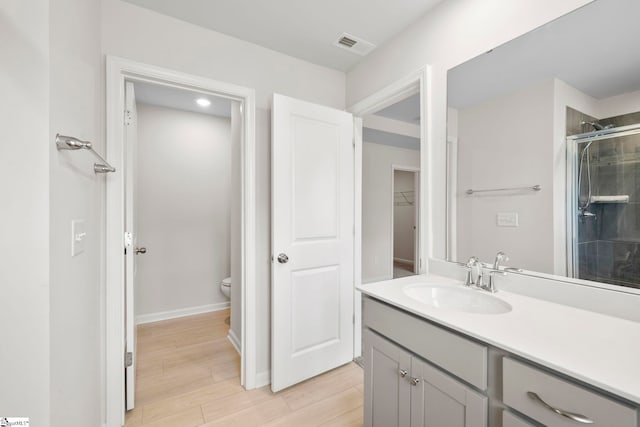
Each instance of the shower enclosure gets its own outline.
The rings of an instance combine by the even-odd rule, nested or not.
[[[568,202],[570,234],[571,267],[569,272],[572,277],[629,287],[640,288],[640,123],[620,126],[612,123],[606,126],[604,120],[599,123],[594,121],[584,121],[580,124],[593,130],[567,137],[570,196]],[[638,114],[632,114],[633,118],[640,122]]]

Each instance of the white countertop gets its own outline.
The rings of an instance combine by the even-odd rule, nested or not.
[[[449,286],[463,286],[460,281],[434,275],[420,275],[358,286],[358,290],[365,294],[499,348],[607,391],[640,405],[640,323],[600,314],[499,290],[495,296],[512,305],[512,311],[502,314],[473,314],[433,307],[419,302],[405,295],[403,291],[404,286],[421,282]]]

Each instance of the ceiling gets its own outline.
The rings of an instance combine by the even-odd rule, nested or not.
[[[465,108],[536,83],[558,78],[584,93],[598,99],[614,96],[640,89],[640,56],[637,51],[640,38],[640,0],[608,0],[593,2],[532,32],[496,48],[449,71],[448,76],[448,90],[449,106],[456,108]]]
[[[413,150],[420,150],[420,138],[413,137],[385,131],[364,127],[363,130],[363,142],[372,143]]]
[[[387,107],[375,113],[376,115],[409,123],[419,125],[420,123],[420,94],[417,93],[413,95]]]
[[[344,31],[379,46],[380,46],[443,0],[329,0],[317,1],[293,0],[271,0],[267,1],[245,0],[124,0],[131,3],[207,28],[266,47],[270,49],[338,70],[346,71],[353,67],[362,57],[332,45]]]
[[[168,108],[206,114],[214,116],[230,118],[231,114],[231,101],[228,99],[211,95],[206,95],[193,91],[167,86],[136,81],[134,82],[135,96],[137,102]],[[201,107],[195,101],[200,98],[208,99],[212,104],[207,107]]]
[[[416,93],[381,110],[377,111],[374,115],[404,122],[416,125],[420,125],[420,94]],[[370,128],[365,126],[363,129],[363,141],[370,143],[374,143],[407,149],[420,150],[420,138],[400,134],[377,129]]]

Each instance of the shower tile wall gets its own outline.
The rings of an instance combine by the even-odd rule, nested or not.
[[[592,143],[590,150],[592,189],[592,195],[629,195],[629,203],[602,203],[590,205],[589,209],[596,217],[580,218],[578,222],[578,249],[579,277],[584,279],[640,288],[640,135],[622,137]],[[591,121],[595,119],[574,110],[567,109],[567,135],[590,131],[579,125],[584,120]],[[598,120],[601,125],[613,124],[617,127],[640,122],[640,112]],[[581,201],[586,201],[586,175],[583,175]]]

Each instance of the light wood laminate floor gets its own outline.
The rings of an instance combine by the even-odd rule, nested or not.
[[[153,427],[169,426],[174,427],[216,426],[225,427],[285,426],[298,427],[350,427],[363,426],[363,371],[354,362],[275,394],[267,387],[246,392],[240,385],[240,358],[227,338],[228,326],[224,321],[229,315],[229,310],[215,312],[138,326],[138,346],[136,400],[136,408],[126,414],[126,427],[144,426]]]

